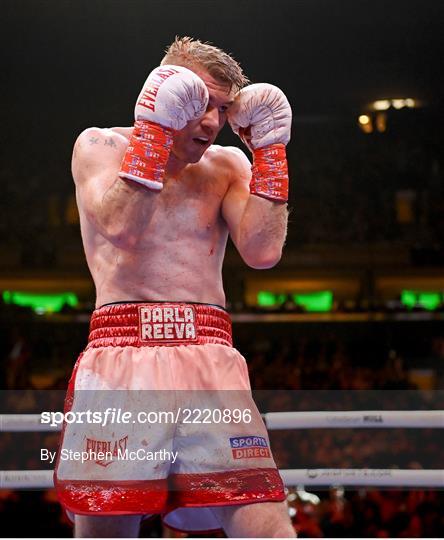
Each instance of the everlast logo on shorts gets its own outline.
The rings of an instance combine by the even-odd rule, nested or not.
[[[139,337],[141,341],[165,343],[170,342],[195,342],[197,339],[196,320],[194,308],[191,306],[184,306],[166,305],[164,306],[141,306],[139,309]]]
[[[128,435],[120,439],[112,440],[98,440],[86,438],[86,451],[90,454],[91,458],[97,457],[101,458],[103,455],[103,459],[96,459],[94,463],[105,467],[111,464],[114,458],[118,457],[119,453],[125,452],[128,440]]]

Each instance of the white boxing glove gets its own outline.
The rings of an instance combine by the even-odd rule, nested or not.
[[[185,67],[164,65],[154,69],[148,77],[140,93],[135,106],[135,120],[134,129],[119,173],[120,177],[137,182],[149,188],[157,190],[162,189],[165,169],[173,142],[173,130],[183,129],[189,121],[199,119],[205,112],[208,105],[209,95],[205,83],[193,72]]]
[[[276,86],[266,83],[258,83],[243,88],[237,95],[228,113],[228,120],[234,132],[240,136],[253,153],[253,173],[250,188],[251,193],[272,200],[284,202],[288,200],[288,170],[285,151],[285,147],[289,141],[291,133],[292,113],[289,103],[284,93]]]
[[[154,69],[148,77],[140,93],[135,106],[135,120],[147,120],[175,130],[183,129],[189,121],[200,118],[204,113],[207,107],[209,98],[207,87],[200,77],[186,67],[165,65]]]

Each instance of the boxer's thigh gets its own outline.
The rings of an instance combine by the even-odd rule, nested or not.
[[[75,515],[74,526],[74,536],[77,538],[129,538],[137,538],[139,534],[140,525],[143,515],[104,516]]]
[[[291,523],[289,516],[286,501],[282,502],[269,502],[259,503],[237,506],[212,507],[212,510],[228,537],[261,537],[292,538],[296,536],[295,531]]]

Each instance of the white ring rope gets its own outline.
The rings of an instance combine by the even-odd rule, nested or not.
[[[289,429],[345,428],[392,428],[396,427],[409,428],[444,428],[444,410],[410,411],[352,411],[314,411],[292,412],[273,412],[264,414],[263,416],[268,430]],[[61,425],[53,426],[41,423],[41,418],[39,414],[2,414],[0,418],[0,432],[55,432],[61,430]]]
[[[264,419],[269,430],[286,429],[335,428],[386,428],[393,427],[416,428],[444,428],[444,411],[438,409],[432,411],[354,411],[278,412],[265,414]],[[414,487],[444,488],[444,470],[360,469],[284,469],[280,471],[285,485],[327,486],[331,485],[354,486]],[[0,471],[0,489],[47,489],[53,487],[53,470],[44,471]],[[52,426],[40,423],[41,417],[37,414],[19,415],[0,415],[0,432],[59,431],[61,426]]]
[[[412,428],[444,428],[444,410],[412,411],[352,411],[324,411],[292,412],[271,412],[264,415],[265,422],[268,430],[287,429],[341,428],[391,428],[395,427]]]
[[[444,488],[444,470],[374,469],[283,469],[280,473],[286,485],[296,485],[325,486],[330,485],[353,486],[416,487],[429,487]]]
[[[0,489],[24,489],[28,490],[33,489],[48,489],[54,487],[53,478],[54,471],[50,470],[30,470],[28,471],[0,471]]]
[[[286,486],[302,485],[307,486],[330,486],[334,485],[349,486],[411,487],[444,488],[444,470],[390,469],[282,469],[280,473]],[[33,471],[0,471],[0,489],[46,489],[53,488],[53,470],[35,470]]]
[[[52,426],[48,424],[42,424],[40,414],[0,414],[0,432],[54,432],[61,431],[61,425]]]

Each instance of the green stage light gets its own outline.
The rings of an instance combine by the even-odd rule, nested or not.
[[[403,290],[401,294],[401,303],[406,307],[410,309],[414,307],[417,302],[417,295],[414,291]]]
[[[257,295],[257,300],[258,306],[263,307],[273,307],[281,305],[285,302],[286,296],[285,294],[276,294],[269,291],[259,291]]]
[[[333,295],[332,291],[316,291],[316,292],[293,294],[293,299],[295,303],[304,307],[307,312],[331,312],[333,305]]]
[[[403,290],[401,294],[401,303],[409,309],[411,309],[418,305],[422,307],[427,310],[432,311],[436,309],[440,304],[442,302],[443,296],[442,292],[436,292],[432,291],[424,292],[407,290]]]
[[[304,307],[307,312],[328,312],[332,310],[333,300],[333,293],[330,291],[318,291],[314,292],[292,294],[291,297],[294,303]],[[260,291],[257,296],[257,302],[260,307],[274,307],[282,305],[287,299],[287,294],[278,294],[268,291]]]
[[[7,304],[14,304],[19,306],[32,308],[36,313],[53,312],[59,312],[65,304],[74,307],[78,305],[78,298],[74,293],[70,292],[47,294],[34,293],[18,291],[3,291],[2,297],[4,302]]]

